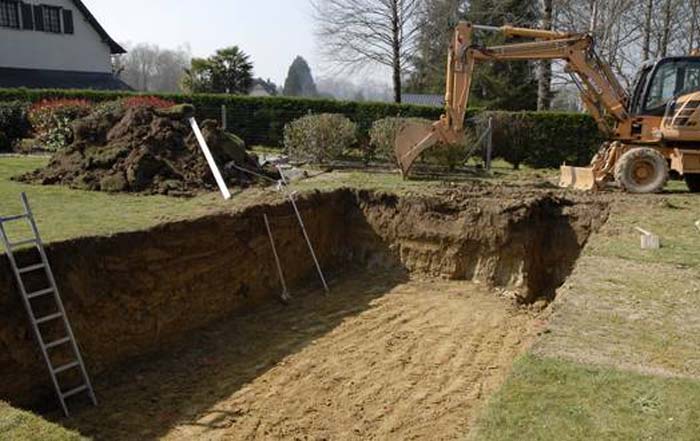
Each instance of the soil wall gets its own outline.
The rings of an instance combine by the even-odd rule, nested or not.
[[[508,288],[522,303],[530,303],[542,298],[552,300],[556,290],[570,274],[590,234],[607,220],[607,205],[596,201],[581,199],[576,202],[546,193],[531,195],[505,192],[497,195],[476,195],[454,191],[435,198],[407,197],[369,192],[359,192],[356,196],[359,209],[351,212],[354,217],[349,223],[352,229],[354,259],[372,265],[383,265],[396,259],[410,272],[458,280],[480,281],[494,287]]]
[[[261,215],[268,213],[288,283],[292,286],[302,283],[317,283],[314,267],[290,204],[259,205],[243,211],[158,226],[151,230],[51,244],[47,249],[71,321],[92,375],[149,352],[194,330],[226,316],[278,298],[280,290],[274,259]],[[594,202],[573,202],[547,194],[494,196],[454,192],[433,198],[415,197],[347,190],[307,195],[298,203],[320,260],[330,279],[347,264],[361,264],[371,271],[380,267],[398,267],[413,273],[463,280],[479,280],[491,286],[512,289],[523,303],[551,297],[569,275],[590,233],[605,221],[606,207]],[[5,256],[0,256],[0,375],[0,398],[18,405],[35,404],[42,396],[51,399],[53,393]]]
[[[145,231],[51,244],[47,250],[67,311],[90,372],[95,375],[116,364],[153,350],[173,339],[227,315],[279,297],[281,291],[271,248],[262,217],[263,213],[268,213],[288,283],[293,286],[315,274],[313,264],[290,204],[258,206],[236,214],[211,216],[188,222],[167,224]],[[51,397],[52,391],[47,373],[36,344],[6,256],[0,257],[0,347],[0,398],[22,406],[36,401],[37,397]],[[299,201],[299,206],[320,261],[329,272],[341,261],[346,261],[345,239],[347,192],[307,195]],[[18,257],[24,260],[30,259],[29,251]]]

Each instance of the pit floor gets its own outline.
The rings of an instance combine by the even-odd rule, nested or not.
[[[474,283],[411,279],[392,271],[368,275],[364,273],[347,276],[333,285],[328,298],[313,290],[298,292],[290,306],[271,303],[251,313],[235,316],[196,333],[176,345],[102,376],[96,384],[100,406],[79,408],[73,418],[59,422],[97,440],[188,440],[192,439],[215,440],[288,439],[300,440],[397,439],[462,439],[468,434],[478,411],[489,395],[503,382],[514,359],[525,351],[543,323],[536,314],[515,306],[480,285]]]

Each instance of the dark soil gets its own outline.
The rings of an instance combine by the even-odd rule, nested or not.
[[[200,191],[216,189],[215,181],[186,118],[193,108],[185,106],[177,106],[170,109],[160,110],[144,107],[96,112],[73,125],[74,141],[70,146],[54,155],[48,166],[17,178],[23,182],[46,185],[64,185],[77,189],[113,192],[136,192],[148,194],[164,194],[178,196],[190,196]],[[229,186],[248,186],[254,183],[256,178],[231,167],[231,163],[277,179],[274,173],[260,169],[257,159],[246,152],[244,142],[219,128],[215,121],[207,120],[202,123],[202,132]]]

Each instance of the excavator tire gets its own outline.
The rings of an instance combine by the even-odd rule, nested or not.
[[[700,193],[700,174],[685,174],[684,179],[688,188],[691,193]]]
[[[655,193],[661,191],[665,186],[669,178],[669,167],[665,158],[656,149],[645,147],[630,149],[618,161],[615,168],[615,178],[617,183],[625,190],[631,193],[643,194],[644,193]]]

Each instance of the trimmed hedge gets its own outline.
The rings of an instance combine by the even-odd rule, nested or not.
[[[249,145],[263,145],[279,147],[284,146],[284,128],[286,124],[309,114],[333,113],[345,115],[358,125],[360,139],[362,143],[368,141],[368,133],[374,121],[391,116],[416,117],[437,120],[442,112],[442,108],[416,105],[400,105],[392,103],[379,103],[351,102],[322,99],[310,99],[286,97],[254,97],[217,94],[167,94],[82,90],[36,89],[0,89],[0,102],[15,100],[34,102],[44,99],[59,98],[80,98],[98,102],[114,100],[124,97],[142,95],[158,97],[179,103],[190,103],[196,107],[198,119],[211,118],[221,120],[221,105],[227,106],[227,124],[228,130],[238,135]]]
[[[541,112],[483,112],[479,117],[482,124],[489,117],[493,118],[494,136],[494,156],[502,158],[517,167],[522,163],[535,168],[557,168],[563,163],[574,165],[587,165],[604,140],[593,118],[586,114],[576,113]]]
[[[221,105],[226,105],[228,130],[238,135],[249,145],[284,146],[284,128],[288,123],[310,114],[332,113],[345,115],[358,125],[359,148],[365,150],[369,143],[369,132],[374,122],[389,117],[420,118],[436,121],[443,112],[443,108],[388,103],[347,102],[330,100],[283,97],[253,97],[216,94],[165,94],[80,90],[58,90],[0,89],[0,102],[18,100],[32,103],[46,98],[82,98],[97,102],[113,100],[129,96],[156,96],[178,103],[191,103],[196,107],[198,119],[212,118],[221,120]],[[468,120],[477,117],[483,122],[485,117],[494,116],[495,134],[494,138],[495,156],[508,160],[515,165],[525,164],[535,167],[558,167],[563,161],[576,166],[588,163],[603,139],[593,119],[586,114],[545,112],[485,112],[471,108],[467,115]]]

